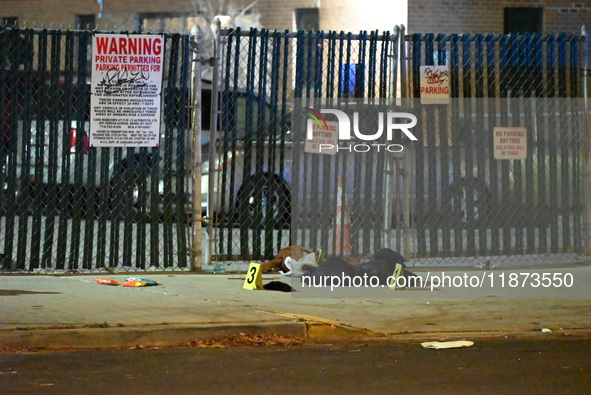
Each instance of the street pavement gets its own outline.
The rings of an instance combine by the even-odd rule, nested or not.
[[[270,390],[283,394],[438,394],[476,394],[480,395],[519,394],[591,394],[591,356],[586,336],[549,336],[542,340],[527,338],[504,338],[478,339],[472,347],[465,349],[438,350],[426,349],[416,342],[378,342],[313,344],[269,347],[148,347],[144,348],[84,350],[79,352],[48,352],[0,353],[0,394],[26,394],[135,394],[252,394],[257,395]]]
[[[551,332],[569,334],[591,330],[591,265],[580,264],[567,267],[556,267],[480,270],[450,270],[421,269],[414,272],[424,280],[418,287],[337,288],[305,289],[281,275],[263,275],[263,284],[275,281],[292,284],[298,292],[285,292],[243,289],[245,273],[198,274],[190,273],[95,274],[87,275],[19,275],[9,274],[0,276],[0,349],[41,347],[46,348],[122,347],[138,345],[172,346],[199,339],[216,338],[238,333],[292,335],[318,340],[383,339],[467,339],[480,336],[498,336],[510,334],[524,334],[543,336]],[[95,282],[95,278],[107,278],[124,282],[127,278],[140,276],[155,281],[160,285],[148,287],[129,287],[102,285]]]

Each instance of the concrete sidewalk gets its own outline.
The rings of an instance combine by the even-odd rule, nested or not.
[[[256,334],[271,333],[323,339],[338,337],[346,339],[375,338],[397,339],[410,337],[424,339],[524,333],[539,333],[544,328],[567,332],[591,330],[591,266],[581,265],[565,268],[417,272],[423,279],[430,278],[422,287],[392,290],[385,288],[370,290],[352,289],[326,290],[318,297],[311,297],[304,291],[290,293],[243,289],[244,274],[188,274],[48,275],[0,275],[0,348],[122,347],[140,345],[176,345],[199,339],[216,338],[238,333]],[[124,282],[127,278],[139,276],[158,281],[159,286],[136,288],[101,285],[94,282],[95,277],[109,278]],[[573,279],[571,287],[531,286],[534,278]],[[445,276],[464,279],[464,284],[435,284]],[[290,283],[289,279],[278,275],[265,275],[262,282],[279,281]]]

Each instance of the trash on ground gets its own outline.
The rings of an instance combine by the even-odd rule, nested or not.
[[[292,270],[286,265],[285,261],[288,257],[298,262],[304,258],[308,260],[313,257],[312,265],[315,266],[324,260],[323,254],[321,249],[316,249],[308,248],[297,245],[292,246],[281,249],[277,256],[273,259],[261,265],[261,273],[267,273],[275,271],[280,272],[287,273]],[[308,257],[307,254],[313,254],[312,257]]]
[[[285,292],[292,292],[294,291],[292,287],[288,284],[278,281],[272,281],[268,283],[263,285],[264,290],[269,290]]]
[[[98,279],[93,280],[97,283],[105,285],[112,285],[117,286],[121,284],[118,281],[110,279],[100,278],[96,278]]]
[[[389,285],[388,282],[396,268],[396,264],[402,264],[402,270],[406,268],[404,257],[399,253],[388,248],[383,248],[376,251],[372,260],[358,264],[356,268],[362,271],[362,273],[370,277],[374,277],[378,278],[381,285]],[[411,272],[410,274],[414,276]],[[405,277],[406,273],[404,273]]]
[[[356,264],[352,264],[341,258],[336,256],[330,256],[316,267],[310,274],[311,277],[318,277],[322,278],[338,276],[339,277],[362,278],[366,277],[374,277],[378,279],[379,283],[384,286],[388,285],[394,273],[397,268],[397,264],[401,266],[402,275],[406,278],[414,278],[419,277],[405,269],[404,257],[397,252],[388,248],[382,248],[375,252],[372,260]],[[405,287],[416,287],[416,280],[405,282]]]
[[[544,333],[551,333],[552,331],[552,330],[548,328],[545,328],[541,329],[541,332]]]
[[[492,261],[488,260],[484,262],[478,262],[473,266],[474,268],[483,269],[487,269],[489,270],[497,267],[498,265],[498,263],[492,263],[490,262]]]
[[[439,349],[462,348],[470,347],[475,343],[471,341],[448,341],[444,342],[434,341],[432,342],[424,342],[420,344],[425,348]]]
[[[304,252],[303,258],[297,260],[291,257],[286,257],[284,261],[285,266],[288,268],[288,271],[279,271],[279,273],[285,276],[292,277],[301,277],[309,273],[309,267],[316,267],[316,254],[312,252],[313,253],[308,253]],[[308,269],[305,267],[308,266]]]
[[[151,286],[160,285],[155,281],[142,278],[128,278],[125,283],[122,284],[122,286],[127,287],[138,287]]]

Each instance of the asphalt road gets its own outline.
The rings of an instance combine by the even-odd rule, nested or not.
[[[554,337],[550,340],[534,339],[477,339],[471,348],[441,350],[425,349],[418,343],[393,343],[314,345],[278,347],[181,348],[60,352],[0,353],[0,394],[58,393],[63,394],[98,393],[115,394],[274,393],[358,393],[451,394],[463,393],[494,394],[524,393],[555,394],[591,394],[591,356],[588,337]]]

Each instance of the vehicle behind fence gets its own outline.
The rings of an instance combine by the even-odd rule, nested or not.
[[[233,213],[216,223],[212,260],[227,261],[269,258],[289,244],[300,244],[342,255],[369,255],[381,247],[395,248],[416,264],[485,265],[580,261],[585,246],[583,186],[586,107],[583,98],[586,37],[561,35],[418,35],[363,33],[356,35],[331,32],[289,33],[231,30],[224,32],[220,77],[222,128],[218,185],[220,205]],[[418,118],[413,130],[419,141],[403,141],[404,152],[372,154],[348,151],[364,142],[354,138],[334,156],[304,152],[305,139],[294,122],[302,111],[347,107],[355,100],[365,104],[387,105],[392,112],[408,111]],[[447,65],[450,84],[448,104],[422,104],[420,90],[420,66]],[[501,127],[526,128],[525,159],[496,159],[493,132]],[[247,98],[245,118],[232,117],[233,101],[226,96],[238,91]],[[350,213],[350,250],[340,248],[344,241],[340,213],[345,207]],[[338,200],[340,176],[346,200]],[[291,123],[287,123],[285,114],[291,111]]]
[[[367,161],[367,157],[351,155],[345,161],[343,155],[332,156],[303,153],[303,142],[293,129],[294,118],[305,107],[316,107],[322,97],[337,100],[353,100],[361,98],[396,98],[399,32],[379,34],[375,32],[358,34],[307,32],[290,33],[237,29],[224,32],[224,45],[219,53],[221,66],[219,85],[222,92],[220,105],[222,138],[219,147],[218,204],[226,213],[217,223],[212,259],[221,261],[271,258],[280,249],[293,244],[322,248],[329,253],[335,253],[336,234],[332,231],[337,209],[337,180],[339,176],[345,178],[345,189],[349,192],[353,234],[361,243],[353,243],[354,254],[372,251],[382,245],[392,191],[386,189],[393,170],[391,155],[381,155],[377,161]],[[237,91],[245,98],[243,118],[232,109],[236,103]]]
[[[587,37],[560,35],[406,35],[403,27],[388,33],[286,32],[232,29],[219,31],[214,59],[199,59],[200,42],[187,35],[166,34],[160,145],[154,148],[98,148],[89,146],[91,31],[4,29],[0,31],[1,90],[0,209],[0,271],[98,271],[189,270],[196,249],[193,230],[200,219],[192,208],[194,171],[202,168],[201,205],[205,213],[204,262],[218,265],[269,259],[289,245],[297,244],[348,257],[368,256],[384,246],[400,251],[412,264],[457,266],[570,262],[581,261],[589,250],[588,234],[589,134],[586,121]],[[340,119],[325,109],[339,110],[368,129],[338,142],[338,152],[327,154],[312,146],[307,134],[308,124],[340,125]],[[446,104],[426,104],[421,101],[421,66],[447,66],[450,94]],[[525,159],[500,159],[494,135],[505,127],[525,129]],[[213,80],[201,83],[202,112],[194,111],[191,75],[195,60],[214,65]],[[406,133],[380,134],[370,141],[366,136],[378,128],[381,115],[396,112],[390,120],[397,125],[409,113],[416,120]],[[195,147],[202,149],[202,163],[194,163]],[[195,134],[196,125],[202,125],[202,136]]]
[[[586,110],[583,98],[583,72],[585,57],[585,37],[561,35],[557,36],[523,35],[498,36],[468,35],[436,36],[429,34],[408,37],[409,63],[408,97],[420,98],[419,81],[420,66],[449,65],[451,92],[450,104],[442,106],[423,105],[418,112],[421,140],[415,147],[416,209],[413,216],[415,233],[411,254],[423,263],[432,260],[453,264],[461,262],[503,264],[550,261],[554,262],[579,260],[583,249],[583,148],[586,143],[584,118]],[[500,127],[524,128],[526,135],[525,160],[496,159],[494,132]]]
[[[154,148],[95,148],[88,145],[90,93],[91,41],[93,32],[25,29],[1,29],[0,34],[0,62],[2,69],[0,76],[1,123],[0,176],[0,269],[11,271],[75,271],[171,269],[188,269],[188,229],[185,224],[189,185],[187,181],[190,152],[188,129],[189,81],[191,67],[188,35],[167,35],[162,104],[161,146]]]

